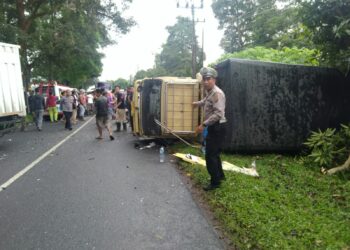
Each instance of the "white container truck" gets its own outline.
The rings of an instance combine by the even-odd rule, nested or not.
[[[16,122],[22,121],[22,125],[24,125],[24,121],[26,114],[26,106],[25,102],[21,68],[19,50],[20,46],[11,44],[0,43],[0,136],[2,136],[6,133],[16,128]]]

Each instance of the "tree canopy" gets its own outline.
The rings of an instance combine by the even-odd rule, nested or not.
[[[172,26],[167,26],[168,35],[166,43],[162,45],[162,49],[160,53],[156,55],[155,60],[155,66],[151,69],[138,71],[135,76],[135,79],[141,79],[146,77],[163,76],[167,75],[172,76],[191,76],[192,62],[192,23],[190,19],[186,17],[177,17],[177,22]],[[201,67],[202,63],[202,57],[204,56],[202,52],[202,48],[199,48],[198,43],[196,38],[196,68],[197,70]]]
[[[221,45],[226,53],[230,53],[237,52],[258,46],[280,50],[287,47],[299,54],[294,48],[301,49],[311,49],[311,51],[317,50],[321,53],[318,58],[321,66],[331,66],[336,67],[344,72],[349,70],[350,60],[350,2],[347,0],[319,0],[315,1],[307,0],[213,0],[212,8],[215,15],[219,22],[219,28],[224,30],[224,35],[221,41]]]
[[[54,79],[68,82],[72,85],[77,86],[90,77],[99,75],[102,70],[101,58],[104,56],[97,50],[113,42],[108,33],[109,29],[119,34],[126,34],[134,23],[132,19],[123,17],[122,12],[132,0],[108,1],[89,0],[85,1],[73,0],[52,0],[48,1],[34,0],[30,1],[20,0],[15,1],[5,0],[0,3],[0,41],[21,45],[21,56],[24,73],[25,83],[29,82],[30,78],[40,76],[49,79]]]
[[[321,52],[322,63],[339,68],[343,71],[349,71],[350,57],[350,0],[323,0],[313,1],[301,0],[301,7],[300,14],[302,22],[313,32],[313,42]]]

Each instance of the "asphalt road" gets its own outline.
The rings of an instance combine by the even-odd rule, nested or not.
[[[59,147],[5,189],[0,190],[0,249],[223,249],[222,243],[195,203],[169,159],[164,163],[159,163],[158,148],[139,150],[134,148],[135,137],[128,133],[115,133],[116,141],[105,139],[101,141],[96,140],[97,133],[94,118],[90,122],[80,123],[71,131],[65,131],[62,123],[52,124],[45,122],[42,132],[37,132],[32,125],[24,132],[16,132],[0,138],[0,186],[50,149],[76,131],[80,125],[86,124],[82,129],[68,139]]]

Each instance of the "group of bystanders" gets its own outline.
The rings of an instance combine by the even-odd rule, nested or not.
[[[113,92],[105,89],[96,89],[95,93],[96,93],[95,105],[96,111],[96,123],[99,134],[98,139],[103,139],[103,128],[106,128],[109,134],[110,140],[115,140],[112,134],[111,121],[116,119],[116,132],[120,132],[122,127],[124,131],[127,131],[127,124],[129,120],[132,131],[132,116],[130,112],[133,92],[133,87],[128,87],[126,94],[121,92],[120,86],[116,86]]]
[[[72,124],[77,124],[77,118],[83,121],[87,110],[88,100],[85,90],[81,89],[79,92],[75,90],[67,90],[62,92],[61,95],[60,102],[57,96],[52,93],[50,90],[46,99],[40,93],[39,88],[35,88],[35,96],[31,93],[28,99],[29,107],[29,111],[33,116],[37,130],[42,132],[42,127],[44,115],[44,111],[47,110],[49,114],[50,120],[52,122],[58,122],[59,114],[57,106],[59,102],[60,108],[63,112],[62,121],[65,121],[65,129],[72,130]]]

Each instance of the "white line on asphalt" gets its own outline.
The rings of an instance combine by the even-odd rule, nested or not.
[[[0,186],[0,192],[6,189],[7,188],[14,182],[30,170],[37,164],[54,151],[64,143],[70,138],[77,133],[91,121],[94,117],[91,117],[91,118],[76,130],[60,142],[43,154],[31,163],[26,167]]]

